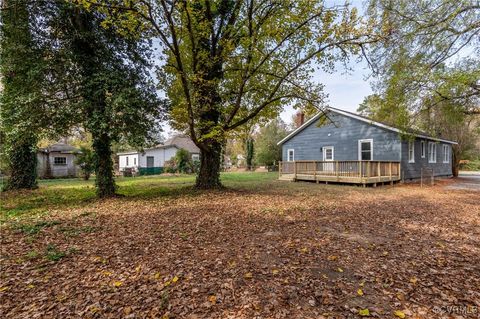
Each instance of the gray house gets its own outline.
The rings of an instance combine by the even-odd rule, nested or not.
[[[76,154],[79,150],[73,146],[63,143],[56,143],[44,148],[40,148],[37,152],[37,175],[41,178],[76,177],[79,171],[79,167],[75,164]]]
[[[323,113],[318,114],[300,126],[278,143],[282,148],[282,166],[279,174],[287,179],[299,179],[361,183],[391,182],[402,179],[419,179],[422,173],[425,176],[452,176],[452,153],[451,146],[457,142],[430,136],[421,132],[408,132],[409,139],[401,138],[403,133],[400,129],[381,123],[353,113],[330,107]]]

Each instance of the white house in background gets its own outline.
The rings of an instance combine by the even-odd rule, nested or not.
[[[63,143],[56,143],[44,148],[40,148],[37,152],[37,175],[42,178],[76,177],[79,171],[79,167],[75,163],[76,155],[79,151],[78,149],[70,145]]]
[[[122,172],[127,168],[132,169],[142,175],[158,174],[162,172],[165,165],[165,162],[171,160],[179,149],[185,149],[189,152],[193,160],[200,160],[200,151],[190,138],[182,135],[177,135],[167,140],[164,144],[160,144],[154,147],[146,149],[142,152],[137,151],[133,151],[117,153],[119,157],[119,171]]]

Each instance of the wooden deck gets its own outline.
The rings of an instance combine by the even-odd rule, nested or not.
[[[279,180],[297,181],[302,180],[307,181],[348,183],[361,184],[365,185],[372,184],[375,186],[379,183],[392,183],[401,179],[401,173],[400,162],[388,161],[292,161],[288,162],[280,162],[279,167]]]

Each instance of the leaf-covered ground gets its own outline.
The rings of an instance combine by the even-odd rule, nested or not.
[[[455,181],[445,181],[436,186],[421,188],[416,184],[370,188],[276,181],[276,174],[225,174],[226,191],[198,192],[191,189],[192,177],[129,179],[120,182],[120,192],[126,197],[103,201],[94,200],[92,186],[83,182],[51,182],[32,192],[2,194],[0,318],[359,318],[365,316],[384,318],[478,318],[480,309],[480,192],[446,189],[444,185]]]

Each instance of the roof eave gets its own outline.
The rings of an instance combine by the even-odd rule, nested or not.
[[[371,120],[366,119],[359,116],[355,116],[354,114],[337,109],[329,107],[325,110],[341,114],[345,116],[359,120],[363,122],[383,128],[392,131],[403,134],[404,133],[408,133],[396,128]],[[288,135],[283,139],[276,144],[280,145],[287,141],[293,137],[315,121],[319,116],[323,114],[323,112],[319,112],[313,117],[295,130]],[[419,134],[411,134],[417,137],[430,140],[442,142],[455,145],[458,144],[457,142],[443,139],[430,137]]]

